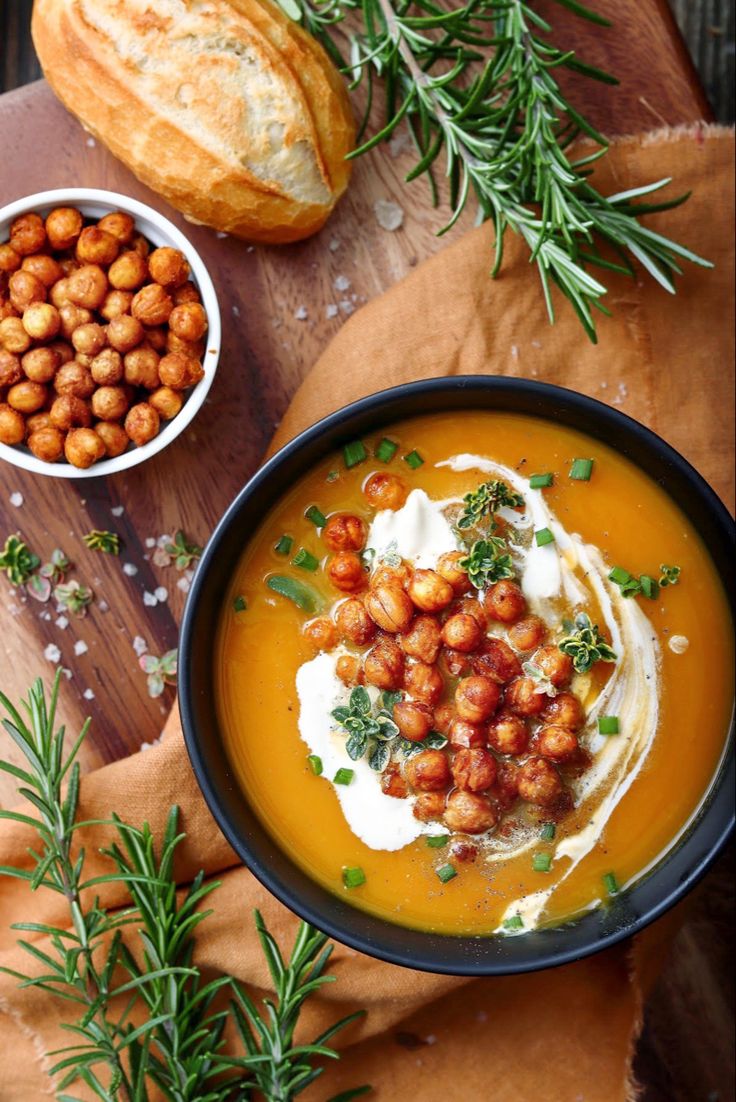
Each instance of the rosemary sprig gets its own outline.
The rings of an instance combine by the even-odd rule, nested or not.
[[[432,0],[279,0],[284,10],[316,36],[352,80],[352,89],[364,83],[366,106],[355,157],[389,138],[403,120],[408,127],[419,157],[407,180],[427,175],[436,202],[439,197],[432,172],[443,152],[452,214],[441,234],[453,226],[474,194],[480,220],[492,220],[495,227],[494,276],[501,269],[506,230],[521,235],[539,272],[550,322],[554,322],[553,283],[571,303],[591,340],[597,340],[593,309],[609,313],[603,302],[607,287],[587,269],[593,267],[635,277],[634,260],[671,293],[683,259],[707,268],[712,265],[685,247],[641,225],[640,216],[678,206],[688,195],[652,203],[640,201],[671,183],[665,179],[604,197],[590,180],[591,165],[606,153],[608,142],[563,95],[555,71],[566,68],[613,85],[618,81],[549,41],[551,27],[535,9],[532,0],[469,0],[458,6],[441,5]],[[385,122],[373,136],[363,141],[379,81],[384,90]],[[576,0],[556,0],[572,14],[606,27],[608,22]],[[349,53],[343,56],[338,25],[347,18]],[[572,144],[583,135],[593,143],[590,150]]]

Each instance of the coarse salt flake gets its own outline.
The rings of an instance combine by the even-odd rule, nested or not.
[[[47,645],[43,652],[44,657],[49,661],[56,664],[60,661],[61,653],[59,647],[52,643]]]
[[[353,313],[355,309],[354,304],[348,299],[342,299],[339,304],[340,308],[345,314],[349,315]]]
[[[157,606],[158,600],[154,593],[148,591],[144,591],[143,600],[144,606],[148,607],[152,607]]]
[[[148,646],[146,640],[138,635],[134,637],[132,645],[137,656],[140,657],[148,651]]]
[[[17,491],[10,494],[9,500],[11,505],[17,508],[21,507],[24,502],[24,496],[19,492]]]
[[[404,211],[399,205],[390,200],[378,199],[374,204],[374,211],[376,219],[381,227],[385,230],[392,232],[397,230],[402,226],[404,218]]]
[[[154,595],[157,601],[163,603],[168,600],[168,592],[165,586],[158,586],[154,591]]]
[[[178,579],[176,584],[178,589],[184,593],[188,593],[190,589],[191,583],[190,579],[184,576]]]
[[[332,319],[338,315],[339,309],[337,305],[333,303],[327,305],[325,312],[325,315],[328,320]]]
[[[338,275],[334,281],[334,285],[335,289],[341,292],[347,291],[351,285],[350,279],[344,275]]]
[[[80,656],[86,653],[89,649],[87,643],[82,640],[77,640],[74,644],[74,652],[76,656]]]
[[[61,630],[65,630],[70,622],[67,617],[63,615],[59,615],[55,621],[55,625]]]
[[[93,690],[86,688],[82,694],[85,699],[90,701],[95,699],[95,694]]]
[[[120,517],[124,512],[124,507],[121,505],[117,506],[111,507],[111,515],[114,517]]]
[[[138,573],[138,569],[136,565],[132,563],[127,562],[122,565],[123,573],[130,577],[134,576]]]
[[[156,540],[152,537],[147,537],[145,540],[145,546],[148,548],[152,548],[156,546]]]
[[[294,318],[300,321],[304,321],[308,319],[308,313],[307,309],[304,305],[300,305],[294,312]]]

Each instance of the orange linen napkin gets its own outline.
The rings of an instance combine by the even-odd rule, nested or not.
[[[728,323],[733,300],[731,253],[733,136],[706,126],[623,141],[609,154],[597,175],[605,193],[669,175],[695,195],[684,207],[652,222],[717,263],[714,273],[688,269],[675,299],[647,280],[637,283],[611,279],[614,320],[601,320],[599,347],[589,345],[571,311],[561,302],[555,329],[546,324],[536,274],[512,239],[501,279],[489,281],[490,230],[481,227],[418,268],[408,279],[353,317],[325,353],[294,400],[277,437],[278,443],[344,402],[382,387],[421,377],[464,372],[520,374],[563,383],[617,404],[662,432],[691,459],[727,498],[732,490],[731,396],[732,328]],[[475,981],[426,975],[383,964],[338,945],[333,960],[338,981],[306,1004],[302,1035],[314,1035],[340,1015],[365,1007],[369,1014],[336,1039],[345,1057],[303,1097],[313,1102],[350,1086],[370,1081],[380,1102],[485,1102],[621,1102],[635,1098],[630,1065],[641,1022],[642,999],[660,966],[676,917],[670,915],[630,944],[551,972]],[[115,809],[136,825],[147,819],[160,835],[169,804],[180,804],[186,837],[177,871],[183,883],[201,867],[224,882],[210,900],[216,912],[200,929],[197,958],[207,971],[227,970],[247,982],[256,995],[269,989],[267,971],[253,931],[252,908],[257,905],[282,944],[293,937],[296,921],[239,863],[212,822],[191,772],[176,715],[172,714],[160,745],[84,778],[80,818],[105,817]],[[32,1102],[52,1094],[46,1053],[70,1041],[59,1027],[67,1006],[0,974],[0,1098],[5,1102]],[[60,898],[41,891],[31,896],[24,882],[0,881],[0,965],[17,969],[29,967],[8,924],[30,918],[63,925],[68,921]],[[35,841],[23,827],[0,823],[0,864],[31,865],[25,849]],[[82,831],[90,876],[107,870],[98,852],[105,831]],[[104,901],[113,906],[124,902],[119,886],[105,886]]]

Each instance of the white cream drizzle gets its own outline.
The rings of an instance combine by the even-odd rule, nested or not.
[[[511,547],[522,563],[521,586],[531,608],[550,622],[559,620],[559,600],[583,610],[596,598],[618,657],[610,677],[595,701],[586,700],[587,724],[581,738],[592,756],[592,764],[572,786],[577,807],[590,803],[590,812],[580,830],[563,838],[556,848],[555,862],[569,862],[554,883],[509,905],[496,932],[504,932],[503,920],[519,913],[527,930],[539,924],[552,894],[599,841],[612,812],[642,769],[658,728],[659,649],[652,626],[636,601],[622,597],[619,589],[607,581],[607,569],[598,548],[567,532],[548,507],[542,491],[532,489],[519,473],[484,456],[461,453],[436,465],[460,472],[470,470],[498,474],[523,496],[527,512],[501,511],[516,529],[549,527],[556,541],[543,547]],[[346,819],[354,833],[373,849],[398,850],[424,833],[438,832],[438,824],[422,824],[412,816],[413,799],[399,800],[382,793],[379,777],[364,760],[352,762],[345,752],[345,738],[329,716],[333,708],[346,701],[348,693],[335,674],[335,662],[344,650],[339,649],[306,662],[296,674],[300,705],[299,730],[312,752],[322,757],[325,778],[331,779],[341,765],[355,770],[350,786],[334,786]],[[441,554],[461,546],[443,511],[460,497],[435,502],[420,488],[411,493],[402,509],[379,511],[369,529],[368,546],[376,549],[378,559],[392,549],[416,566],[432,568]],[[526,830],[511,840],[490,835],[488,862],[505,861],[533,848],[537,842],[536,831]],[[604,714],[619,716],[620,735],[608,737],[597,734],[597,717]],[[584,698],[590,695],[590,677],[577,675],[572,688]]]

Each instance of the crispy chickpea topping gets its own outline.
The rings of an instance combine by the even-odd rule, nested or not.
[[[323,541],[331,551],[361,551],[365,546],[367,534],[367,527],[364,521],[355,515],[343,513],[336,513],[329,517],[321,533]]]
[[[339,639],[335,623],[328,617],[322,616],[309,621],[304,627],[304,635],[317,650],[326,651],[333,649]]]
[[[526,601],[518,584],[509,580],[503,580],[496,583],[489,588],[484,597],[484,608],[491,619],[504,623],[512,624],[521,618],[526,610]]]
[[[383,584],[376,587],[371,587],[365,598],[365,606],[368,612],[380,629],[392,633],[398,633],[406,631],[410,624],[414,614],[414,608],[408,595],[403,589],[391,584]]]
[[[364,646],[371,642],[376,632],[376,625],[361,599],[355,598],[348,598],[339,605],[335,613],[335,620],[338,631],[348,641],[359,646]]]
[[[388,509],[397,510],[403,506],[408,495],[407,487],[398,476],[383,472],[376,472],[367,479],[363,489],[364,494],[369,504],[376,510]]]
[[[415,661],[406,668],[404,680],[404,688],[414,697],[433,706],[439,702],[444,691],[444,683],[441,675],[436,666]]]
[[[399,647],[391,640],[385,638],[378,641],[368,653],[365,658],[364,667],[365,678],[368,683],[384,690],[395,691],[402,687],[404,671],[404,656]]]
[[[435,618],[429,615],[418,615],[414,619],[407,631],[399,635],[398,642],[407,656],[416,658],[429,665],[433,665],[437,660],[441,645],[441,627]]]
[[[481,723],[489,719],[497,708],[500,698],[500,691],[498,685],[487,677],[473,675],[460,680],[455,693],[455,707],[460,718],[472,723]]]
[[[404,768],[404,774],[412,788],[425,792],[433,792],[445,790],[451,782],[451,772],[447,757],[441,750],[434,750],[430,749],[418,753],[409,758]]]
[[[455,594],[459,596],[469,592],[472,587],[466,570],[462,569],[459,564],[465,557],[464,552],[457,551],[442,553],[437,562],[437,573],[451,585]]]
[[[434,571],[427,569],[421,569],[414,572],[409,582],[408,589],[409,596],[416,607],[425,612],[439,612],[450,604],[454,596],[454,592],[451,584]]]
[[[477,650],[483,637],[483,633],[478,621],[472,616],[463,612],[453,614],[446,620],[442,629],[442,641],[446,646],[464,653],[469,653]]]
[[[359,555],[355,552],[343,551],[332,556],[327,569],[328,578],[335,587],[343,592],[352,593],[360,591],[366,587],[368,578]]]
[[[420,742],[426,737],[432,726],[432,712],[428,706],[419,702],[411,701],[400,701],[393,708],[393,719],[399,728],[400,736],[413,742]]]

